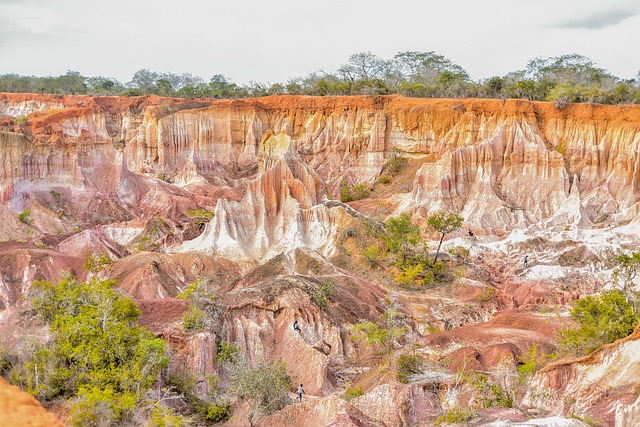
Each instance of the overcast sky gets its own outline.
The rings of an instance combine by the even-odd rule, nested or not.
[[[281,82],[319,70],[334,71],[354,53],[369,51],[387,60],[401,51],[435,51],[464,67],[473,79],[487,78],[523,68],[530,59],[576,53],[587,56],[599,66],[622,78],[632,78],[640,69],[640,0],[447,0],[440,2],[421,0],[327,0],[323,1],[287,0],[146,0],[0,0],[0,74],[59,75],[73,69],[87,76],[108,76],[127,82],[137,70],[144,68],[164,72],[189,72],[207,79],[216,74],[224,74],[236,83],[261,82]]]

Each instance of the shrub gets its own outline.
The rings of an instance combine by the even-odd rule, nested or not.
[[[81,389],[79,393],[80,397],[71,407],[72,425],[78,427],[98,427],[115,425],[132,413],[135,407],[136,399],[131,393],[117,393],[110,388],[102,389],[98,387],[92,387],[89,389]]]
[[[378,182],[381,184],[386,184],[391,182],[391,178],[389,176],[383,175],[378,178]]]
[[[341,186],[340,193],[340,201],[344,203],[347,203],[353,200],[353,197],[351,193],[351,189],[346,183]]]
[[[183,328],[187,331],[192,333],[196,333],[201,332],[205,329],[205,314],[196,304],[191,304],[183,315],[182,319],[183,323]]]
[[[323,283],[315,290],[313,295],[313,299],[316,304],[320,309],[325,310],[328,308],[328,304],[331,295],[335,287],[335,285],[332,280],[328,279]]]
[[[362,320],[358,323],[352,326],[353,335],[353,339],[358,340],[364,340],[366,346],[369,347],[377,345],[381,346],[386,350],[390,352],[395,342],[401,339],[407,330],[400,314],[394,307],[390,307],[381,315],[386,327],[382,327],[376,323],[366,320]]]
[[[340,190],[340,201],[344,203],[359,200],[366,198],[369,192],[369,188],[362,184],[356,184],[353,188],[344,182]]]
[[[421,241],[421,235],[419,226],[412,221],[410,215],[406,213],[396,218],[391,218],[386,221],[385,226],[386,233],[382,236],[389,251],[396,253],[406,250],[407,245],[411,246],[416,245]]]
[[[203,407],[200,411],[200,415],[205,421],[210,422],[217,422],[224,421],[228,419],[230,414],[230,408],[228,404],[217,405],[215,404],[210,404]]]
[[[441,416],[436,419],[435,424],[438,425],[444,423],[459,424],[466,423],[472,419],[475,415],[473,411],[469,409],[460,407],[452,407],[446,412]]]
[[[407,266],[400,271],[394,278],[395,282],[401,286],[408,288],[422,285],[422,277],[424,272],[424,268],[423,264],[419,263],[418,264],[412,265]]]
[[[369,190],[364,184],[356,184],[351,191],[353,199],[354,200],[360,200],[367,197]]]
[[[27,124],[28,122],[28,118],[25,116],[19,116],[21,117],[16,117],[14,120],[14,124],[18,126],[23,126]]]
[[[373,245],[371,245],[365,249],[362,254],[365,261],[370,267],[373,267],[378,264],[379,259],[380,255],[380,250],[377,246]]]
[[[406,384],[410,382],[410,376],[418,374],[422,372],[421,365],[421,360],[420,356],[413,354],[415,355],[400,355],[397,361],[397,378],[399,382]]]
[[[234,363],[240,350],[236,345],[230,342],[226,341],[219,341],[217,344],[217,357],[216,359],[218,363]]]
[[[389,172],[392,176],[395,175],[402,170],[406,163],[406,159],[402,157],[402,152],[398,148],[394,146],[390,152],[390,156],[385,169]]]
[[[172,409],[167,407],[163,405],[157,405],[152,408],[150,412],[150,427],[184,427],[190,424],[187,419],[180,415],[176,415]]]
[[[480,392],[479,393],[479,401],[481,406],[485,408],[494,407],[505,407],[510,408],[513,406],[514,398],[513,393],[492,381],[488,375],[472,372],[468,374],[466,379],[470,387]]]
[[[214,213],[215,212],[200,208],[199,209],[191,210],[187,211],[187,216],[193,220],[197,225],[204,225],[210,221],[214,217]]]
[[[23,223],[27,225],[31,225],[33,222],[32,218],[30,217],[31,211],[30,213],[30,209],[26,209],[21,213],[19,214],[18,219]]]
[[[84,269],[93,273],[97,273],[104,270],[106,266],[110,265],[115,262],[106,254],[95,255],[90,253],[87,253],[84,259]]]
[[[361,385],[357,385],[357,386],[350,387],[346,389],[344,393],[341,397],[346,400],[349,401],[355,398],[362,396],[364,393]]]

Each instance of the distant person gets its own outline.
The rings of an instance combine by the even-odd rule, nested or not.
[[[526,267],[528,266],[528,255],[526,255],[524,259],[524,263],[523,261],[524,267]]]
[[[294,331],[296,331],[301,332],[301,331],[298,325],[298,321],[296,321],[298,320],[294,321],[293,326]]]
[[[303,387],[303,383],[302,385],[301,383],[297,389],[298,400],[299,399],[301,403],[302,401],[302,396],[304,392]]]

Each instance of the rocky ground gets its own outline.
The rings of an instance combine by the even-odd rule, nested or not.
[[[380,426],[433,425],[447,411],[478,401],[478,390],[466,386],[460,372],[488,374],[516,396],[511,408],[494,406],[476,410],[469,424],[495,427],[513,425],[580,426],[593,419],[604,425],[629,426],[640,422],[637,399],[638,332],[586,357],[552,362],[523,386],[512,377],[533,344],[550,353],[557,349],[556,330],[566,326],[570,302],[611,286],[610,253],[639,250],[638,179],[640,108],[623,106],[569,105],[559,109],[550,104],[510,100],[418,100],[395,97],[271,97],[243,101],[18,95],[0,93],[0,318],[5,342],[20,339],[7,331],[34,280],[58,280],[66,270],[83,280],[94,276],[114,278],[142,309],[141,323],[165,340],[199,379],[221,370],[215,359],[217,340],[233,341],[249,359],[266,358],[284,361],[293,384],[305,384],[306,399],[255,421],[260,426]],[[425,220],[438,211],[458,212],[465,220],[462,228],[446,236],[441,254],[446,274],[430,286],[399,287],[390,255],[381,253],[373,263],[364,256],[369,247],[382,245],[382,222],[407,212],[421,228],[428,256],[434,257],[439,238]],[[215,329],[195,334],[185,332],[180,323],[188,304],[175,297],[196,279],[212,282],[220,311]],[[405,332],[388,346],[369,346],[354,338],[353,326],[364,319],[381,325],[392,308]],[[397,365],[400,355],[419,355],[424,371],[406,384],[398,381]],[[87,254],[104,254],[114,262],[100,273],[86,270]],[[240,401],[226,425],[249,425],[251,408]],[[338,202],[342,187],[365,187],[364,199],[344,203]],[[325,304],[318,304],[317,291],[330,281],[334,286]],[[362,395],[344,400],[345,390],[362,386]],[[398,157],[400,165],[392,172],[389,161]],[[16,117],[27,117],[26,124],[16,125]],[[302,331],[291,328],[296,319]]]

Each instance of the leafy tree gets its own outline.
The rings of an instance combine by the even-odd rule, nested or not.
[[[434,259],[433,264],[435,267],[442,243],[446,235],[460,228],[464,220],[461,216],[455,213],[439,212],[428,217],[427,221],[430,226],[439,233],[441,234],[441,236],[435,258]]]
[[[640,294],[635,283],[635,279],[640,271],[640,252],[637,252],[630,255],[626,254],[619,255],[615,260],[618,264],[613,273],[613,280],[614,284],[624,295],[627,302],[632,306],[634,313],[640,313]]]
[[[286,372],[285,364],[281,361],[271,362],[264,360],[259,360],[251,363],[245,359],[240,359],[232,365],[230,375],[231,391],[238,397],[248,400],[251,404],[252,411],[251,418],[264,414],[270,414],[290,403],[289,392],[291,379]]]
[[[386,233],[383,237],[388,249],[393,253],[405,252],[409,246],[417,245],[421,239],[420,227],[412,221],[410,214],[405,213],[395,218],[389,218],[385,224],[385,229]]]

